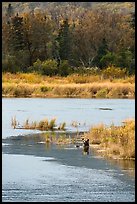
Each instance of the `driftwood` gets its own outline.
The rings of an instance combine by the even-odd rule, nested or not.
[[[108,108],[98,108],[101,110],[112,110],[114,109]]]

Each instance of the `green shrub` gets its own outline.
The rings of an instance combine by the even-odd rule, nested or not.
[[[57,62],[54,60],[47,60],[43,62],[42,61],[41,73],[42,75],[46,75],[51,76],[57,75],[58,71],[57,66]]]
[[[126,72],[127,72],[126,68],[122,69],[118,67],[110,66],[109,67],[103,70],[102,73],[104,78],[122,78],[126,77]]]
[[[17,65],[17,61],[16,57],[11,55],[7,55],[6,57],[2,59],[2,71],[4,72],[8,72],[15,73],[19,71],[20,71]]]
[[[111,92],[108,93],[108,97],[111,98],[122,98],[123,94],[121,89],[118,87],[116,88],[115,88],[109,91]]]
[[[40,88],[41,92],[45,92],[49,91],[49,88],[47,86],[43,86],[41,87]]]
[[[96,96],[98,98],[106,98],[108,93],[108,91],[105,87],[104,89],[99,89],[101,90],[97,91]]]
[[[30,72],[31,71],[34,71],[39,73],[41,71],[42,67],[42,63],[38,58],[37,61],[33,63],[33,66],[29,67]]]
[[[59,73],[58,71],[59,75],[64,76],[66,76],[70,74],[72,70],[69,65],[67,60],[63,60],[59,66]]]

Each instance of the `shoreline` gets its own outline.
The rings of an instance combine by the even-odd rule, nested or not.
[[[95,144],[90,144],[90,148],[94,151],[96,155],[101,157],[102,158],[108,159],[119,160],[126,160],[131,161],[129,160],[134,161],[135,161],[135,158],[124,158],[111,154],[108,155],[106,152],[107,151],[103,148],[99,146],[101,145]]]
[[[131,99],[135,100],[135,97],[131,96],[114,97],[103,97],[105,98],[101,97],[99,97],[91,96],[93,97],[89,96],[82,96],[78,95],[74,96],[75,95],[70,96],[66,96],[62,95],[61,96],[57,95],[25,95],[27,96],[22,95],[18,96],[12,95],[7,95],[9,94],[6,95],[2,94],[2,98],[49,98],[54,99],[59,98],[59,99],[63,98],[67,99],[66,98],[70,99],[71,98],[86,99]]]
[[[39,97],[44,98],[100,98],[127,98],[125,99],[135,98],[135,84],[134,77],[129,78],[125,79],[116,79],[112,81],[108,79],[100,79],[99,76],[80,76],[74,75],[66,77],[50,77],[31,74],[4,74],[2,77],[2,97],[24,97],[35,98]],[[95,78],[98,77],[98,79]]]

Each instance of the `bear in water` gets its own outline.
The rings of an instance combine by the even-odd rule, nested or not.
[[[83,148],[83,152],[89,154],[89,139],[85,140],[83,142],[84,145]]]

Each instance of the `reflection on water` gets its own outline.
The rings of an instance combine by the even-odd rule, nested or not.
[[[37,134],[33,134],[22,136],[13,136],[2,140],[3,144],[2,148],[3,152],[3,153],[14,154],[19,154],[32,155],[46,157],[54,157],[58,159],[63,163],[65,164],[82,166],[83,165],[87,167],[88,168],[93,168],[93,163],[90,163],[97,160],[96,154],[92,148],[90,148],[88,154],[90,155],[85,154],[82,139],[79,138],[81,137],[77,137],[76,133],[65,132],[48,132],[46,133]],[[131,160],[111,160],[110,158],[106,164],[114,167],[115,168],[119,168],[124,171],[127,170],[128,175],[134,176],[135,168],[135,161]],[[63,143],[59,143],[55,144],[58,139],[62,138],[60,139],[69,138],[70,142],[65,144]],[[99,163],[98,162],[94,164],[94,168],[98,168]],[[105,165],[102,162],[102,168],[107,169]],[[82,157],[82,155],[87,155],[88,160],[85,160],[86,157]],[[75,162],[76,158],[78,160]],[[100,161],[103,161],[103,157],[102,160]],[[99,168],[101,168],[100,165]]]
[[[12,202],[53,202],[51,201],[58,202],[73,202],[101,202],[135,202],[135,188],[134,184],[130,179],[130,181],[118,172],[114,170],[110,171],[105,171],[101,169],[87,168],[85,167],[71,166],[60,164],[54,157],[43,158],[35,156],[8,154],[3,154],[2,158],[3,162],[3,174],[2,190],[3,188],[2,196],[3,194],[2,201],[5,202],[7,201]]]
[[[130,201],[128,202],[134,201],[135,189],[134,179],[132,179],[129,175],[122,171],[115,165],[106,161],[104,158],[100,159],[96,158],[91,149],[88,155],[84,155],[79,142],[79,148],[75,147],[78,141],[72,144],[61,144],[55,145],[54,143],[46,142],[47,137],[59,137],[61,133],[46,133],[42,134],[36,134],[21,136],[10,137],[2,140],[3,144],[2,148],[3,152],[3,163],[2,168],[3,182],[2,186],[3,192],[3,201],[41,201],[67,201],[91,201],[95,202],[102,201],[107,202]],[[65,136],[74,138],[77,135],[69,133]],[[61,134],[64,138],[64,133]]]
[[[135,118],[135,100],[131,99],[59,99],[27,98],[2,98],[2,138],[6,138],[8,136],[15,136],[20,134],[39,133],[39,131],[30,130],[12,129],[11,124],[11,118],[15,116],[18,121],[22,124],[27,118],[31,121],[39,121],[44,118],[48,118],[49,120],[53,118],[57,118],[57,125],[61,123],[66,122],[66,127],[72,131],[77,129],[80,131],[88,131],[91,126],[96,124],[103,123],[109,125],[113,123],[117,125],[121,124],[121,122],[127,118]],[[75,120],[80,126],[76,127],[72,127],[72,122],[73,124]],[[106,111],[98,109],[100,108],[104,108],[110,108],[113,110],[108,110]],[[17,111],[21,109],[23,111]]]
[[[50,201],[66,201],[64,202],[73,201],[112,202],[135,202],[135,178],[131,172],[135,169],[135,165],[134,161],[119,160],[117,161],[110,161],[97,157],[91,148],[88,155],[83,154],[83,147],[81,141],[77,139],[79,136],[75,131],[81,131],[89,130],[90,126],[102,122],[109,125],[112,121],[118,124],[124,119],[130,117],[134,117],[134,109],[135,100],[113,100],[75,99],[28,99],[3,99],[2,116],[2,154],[2,201],[26,202],[33,201],[37,202]],[[43,119],[43,116],[49,118],[57,117],[58,123],[66,122],[69,132],[43,133],[42,134],[38,131],[19,130],[11,129],[11,118],[17,115],[17,119],[21,122],[29,118],[33,120],[39,120]],[[82,126],[73,129],[70,125],[74,121],[79,121]],[[103,111],[99,109],[101,107],[108,107],[112,109],[111,111]],[[66,144],[61,143],[66,137]],[[54,143],[58,140],[57,144]]]
[[[120,160],[111,160],[110,162],[120,167],[120,169],[122,169],[124,171],[126,171],[124,172],[131,176],[135,178],[135,160],[129,160],[123,159],[125,160],[121,159],[118,159]]]

